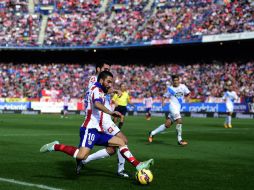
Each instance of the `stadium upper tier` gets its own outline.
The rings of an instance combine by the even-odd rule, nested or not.
[[[251,39],[254,35],[254,0],[202,0],[198,1],[190,0],[0,0],[0,46],[3,48],[14,47],[50,48],[59,47],[74,48],[93,47],[128,46],[192,42],[200,42],[208,40],[205,36],[223,34],[245,34],[245,32],[253,32],[246,34]]]
[[[120,83],[125,82],[132,97],[137,98],[143,98],[148,90],[155,97],[161,97],[165,90],[167,85],[171,84],[171,76],[175,74],[179,74],[181,78],[181,82],[186,84],[191,91],[191,98],[204,101],[208,96],[215,97],[222,97],[226,83],[232,83],[239,96],[244,97],[249,97],[254,96],[254,61],[242,62],[219,62],[214,61],[213,63],[208,63],[178,64],[170,63],[162,65],[152,65],[148,66],[136,65],[130,65],[126,66],[118,65],[112,65],[111,70],[114,75],[116,89]],[[12,97],[20,98],[22,97],[37,98],[41,97],[42,90],[54,90],[63,92],[73,98],[83,98],[89,79],[94,73],[95,69],[93,65],[83,64],[24,64],[0,63],[0,98]]]

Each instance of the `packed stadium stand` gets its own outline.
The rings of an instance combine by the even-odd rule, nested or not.
[[[85,0],[2,0],[0,2],[0,45],[2,48],[7,47],[82,47],[94,47],[133,45],[145,45],[169,43],[197,42],[201,42],[204,36],[221,34],[238,33],[254,32],[254,4],[252,0],[202,0],[198,1],[188,0]]]
[[[241,98],[254,96],[254,61],[240,62],[221,62],[215,61],[212,63],[177,64],[172,63],[161,65],[155,65],[145,66],[132,64],[127,66],[121,65],[113,65],[111,70],[115,76],[116,87],[123,82],[127,82],[128,88],[133,98],[144,98],[146,91],[151,91],[154,97],[160,97],[165,90],[165,87],[171,83],[171,75],[178,74],[181,76],[181,81],[187,85],[191,91],[191,98],[196,101],[205,101],[209,97],[222,97],[226,83],[232,83]],[[48,64],[24,64],[0,63],[0,97],[5,98],[5,97],[20,98],[26,97],[33,98],[40,98],[43,89],[52,89],[61,91],[73,98],[83,98],[90,76],[94,74],[94,65],[86,64],[58,64],[54,63]]]

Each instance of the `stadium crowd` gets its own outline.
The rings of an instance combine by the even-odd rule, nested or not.
[[[202,35],[212,35],[224,33],[234,33],[254,31],[254,3],[249,0],[236,0],[232,1],[212,0],[203,0],[199,1],[189,0],[157,0],[148,8],[146,8],[150,1],[146,0],[139,0],[109,1],[106,5],[100,0],[38,0],[36,6],[37,7],[50,4],[54,6],[53,12],[49,14],[48,24],[46,28],[44,46],[61,46],[98,45],[117,45],[134,44],[148,42],[156,40],[166,40],[170,39],[179,40],[190,40],[199,38]],[[41,21],[40,15],[45,13],[39,12],[40,8],[37,8],[35,14],[28,14],[28,0],[0,0],[0,28],[0,46],[40,46],[37,44]],[[125,5],[119,10],[112,9],[112,3]]]
[[[28,14],[28,0],[1,0],[0,3],[0,46],[10,47],[21,46],[36,46],[38,41],[40,18],[39,14]]]
[[[242,63],[238,62],[221,62],[215,61],[211,63],[177,64],[172,63],[159,65],[144,66],[135,64],[126,66],[120,65],[112,65],[112,71],[115,77],[115,85],[118,86],[122,81],[126,83],[132,97],[137,98],[143,98],[147,91],[151,91],[154,97],[160,97],[164,92],[167,85],[171,84],[171,75],[177,74],[181,76],[181,81],[187,85],[191,91],[191,98],[201,101],[206,101],[207,96],[217,97],[221,97],[224,91],[226,84],[232,83],[239,96],[244,97],[254,97],[254,61],[250,61]],[[59,90],[73,98],[82,98],[87,85],[89,77],[94,74],[94,65],[70,64],[24,64],[0,63],[0,97],[23,97],[36,98],[41,97],[41,93],[43,89],[52,90]]]

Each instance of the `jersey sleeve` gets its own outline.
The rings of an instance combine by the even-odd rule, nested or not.
[[[171,94],[169,92],[165,92],[167,93],[164,93],[163,97],[165,98],[169,98]]]
[[[226,92],[225,92],[222,98],[224,100],[226,100],[227,94]]]
[[[238,96],[235,91],[234,96],[234,100],[238,100],[239,97]]]
[[[92,97],[92,102],[95,103],[97,101],[101,103],[103,103],[103,100],[102,93],[101,93],[99,88],[94,88],[92,91],[92,95],[91,93]]]
[[[190,92],[190,91],[186,85],[184,85],[184,95],[188,95]]]

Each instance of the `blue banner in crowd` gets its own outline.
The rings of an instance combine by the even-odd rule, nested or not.
[[[226,107],[225,103],[183,103],[181,108],[181,112],[226,112]],[[160,103],[153,103],[152,110],[153,111],[161,112],[162,111],[166,112],[169,111],[169,104],[164,104],[166,105],[162,107],[162,104]],[[129,111],[136,111],[140,112],[141,111],[145,111],[145,105],[142,103],[134,103],[135,107],[133,106],[128,105],[127,107]],[[248,106],[249,105],[245,104],[236,103],[234,106],[234,112],[248,112]]]
[[[31,103],[29,102],[0,102],[0,110],[26,110],[31,108]]]

